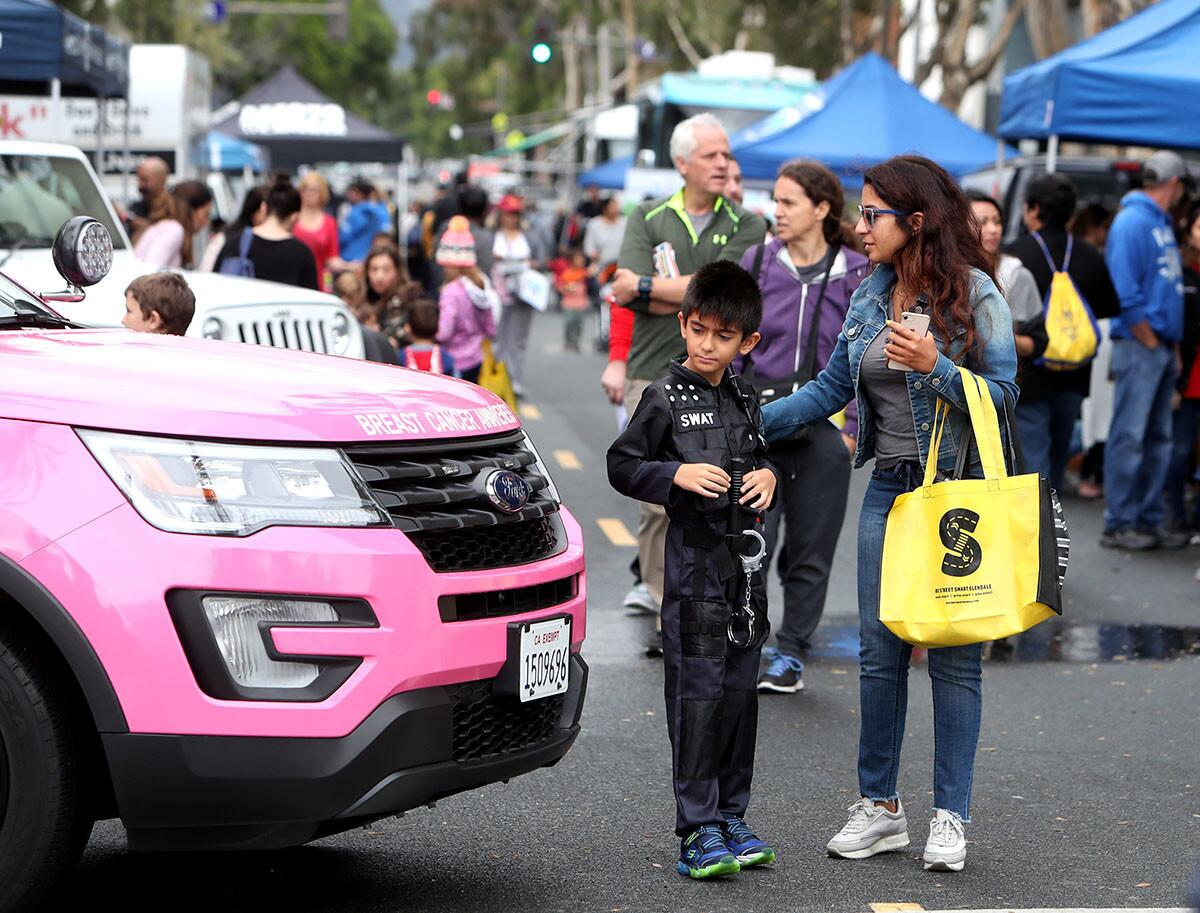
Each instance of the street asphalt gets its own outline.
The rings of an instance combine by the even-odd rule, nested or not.
[[[537,317],[531,349],[527,424],[588,542],[589,623],[584,655],[591,668],[582,735],[560,765],[286,852],[220,855],[132,855],[118,821],[100,822],[63,902],[71,907],[108,902],[136,910],[449,911],[813,911],[856,913],[880,904],[918,904],[925,909],[1184,907],[1188,880],[1200,860],[1200,657],[1200,585],[1194,579],[1200,550],[1134,556],[1100,550],[1101,505],[1072,499],[1065,503],[1073,541],[1064,621],[1019,642],[1012,660],[986,662],[984,716],[974,783],[967,866],[962,874],[926,873],[919,864],[932,800],[932,709],[925,665],[914,666],[901,783],[913,843],[907,850],[857,862],[828,859],[823,848],[857,797],[855,763],[858,725],[854,528],[867,472],[856,472],[817,653],[805,672],[806,692],[762,698],[754,799],[747,818],[780,852],[779,864],[716,883],[692,883],[679,877],[659,662],[642,655],[651,620],[622,609],[634,548],[614,546],[596,521],[614,518],[635,531],[637,509],[607,488],[603,455],[615,432],[614,415],[598,388],[603,357],[562,353],[556,315]],[[582,468],[559,469],[555,451],[570,451]],[[779,590],[772,583],[772,614],[778,618]]]

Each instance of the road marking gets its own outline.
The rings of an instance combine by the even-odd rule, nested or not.
[[[540,420],[542,416],[539,408],[535,404],[522,402],[518,406],[518,410],[521,417],[527,420],[533,421]]]
[[[901,903],[871,903],[869,905],[873,913],[908,913],[908,911],[923,911],[924,909],[922,905],[915,903]]]
[[[620,547],[636,547],[638,542],[621,520],[614,518],[598,518],[597,523],[612,545]]]
[[[952,913],[1189,913],[1188,909],[1180,908],[1005,908],[986,910],[957,910]],[[885,905],[879,905],[888,909],[901,906],[907,909],[923,909],[917,905]],[[926,913],[951,913],[951,911],[926,911]],[[871,904],[873,910],[877,905]]]
[[[578,457],[571,450],[554,450],[553,454],[560,467],[567,470],[578,470],[582,469],[582,465]]]

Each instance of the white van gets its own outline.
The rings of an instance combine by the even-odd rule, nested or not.
[[[93,326],[119,326],[125,307],[124,290],[134,278],[156,270],[134,256],[131,243],[87,158],[76,147],[60,144],[0,140],[0,269],[32,291],[53,294],[63,284],[52,264],[50,249],[59,226],[72,216],[87,215],[98,219],[110,232],[114,246],[112,272],[89,293],[88,300],[73,303],[56,299],[55,308],[70,319]],[[320,292],[272,282],[208,273],[183,271],[196,297],[196,313],[186,334],[359,358],[364,356],[362,332],[353,315],[336,297]]]

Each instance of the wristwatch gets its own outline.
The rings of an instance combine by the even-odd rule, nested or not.
[[[641,301],[647,302],[650,300],[653,288],[653,277],[647,276],[641,276],[638,280],[638,296]]]

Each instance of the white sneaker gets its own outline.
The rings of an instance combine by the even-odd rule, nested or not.
[[[850,816],[845,826],[827,845],[827,852],[831,856],[849,859],[863,859],[879,853],[905,848],[909,844],[906,816],[901,804],[897,802],[897,811],[893,813],[883,806],[878,806],[871,800],[864,797],[848,808]]]
[[[966,853],[966,843],[963,823],[957,815],[942,809],[936,809],[934,818],[930,821],[930,831],[924,852],[923,861],[925,870],[958,872],[964,868]]]
[[[654,598],[645,583],[637,583],[625,596],[623,600],[623,607],[630,609],[640,611],[650,614],[657,614],[660,610],[659,604]]]

